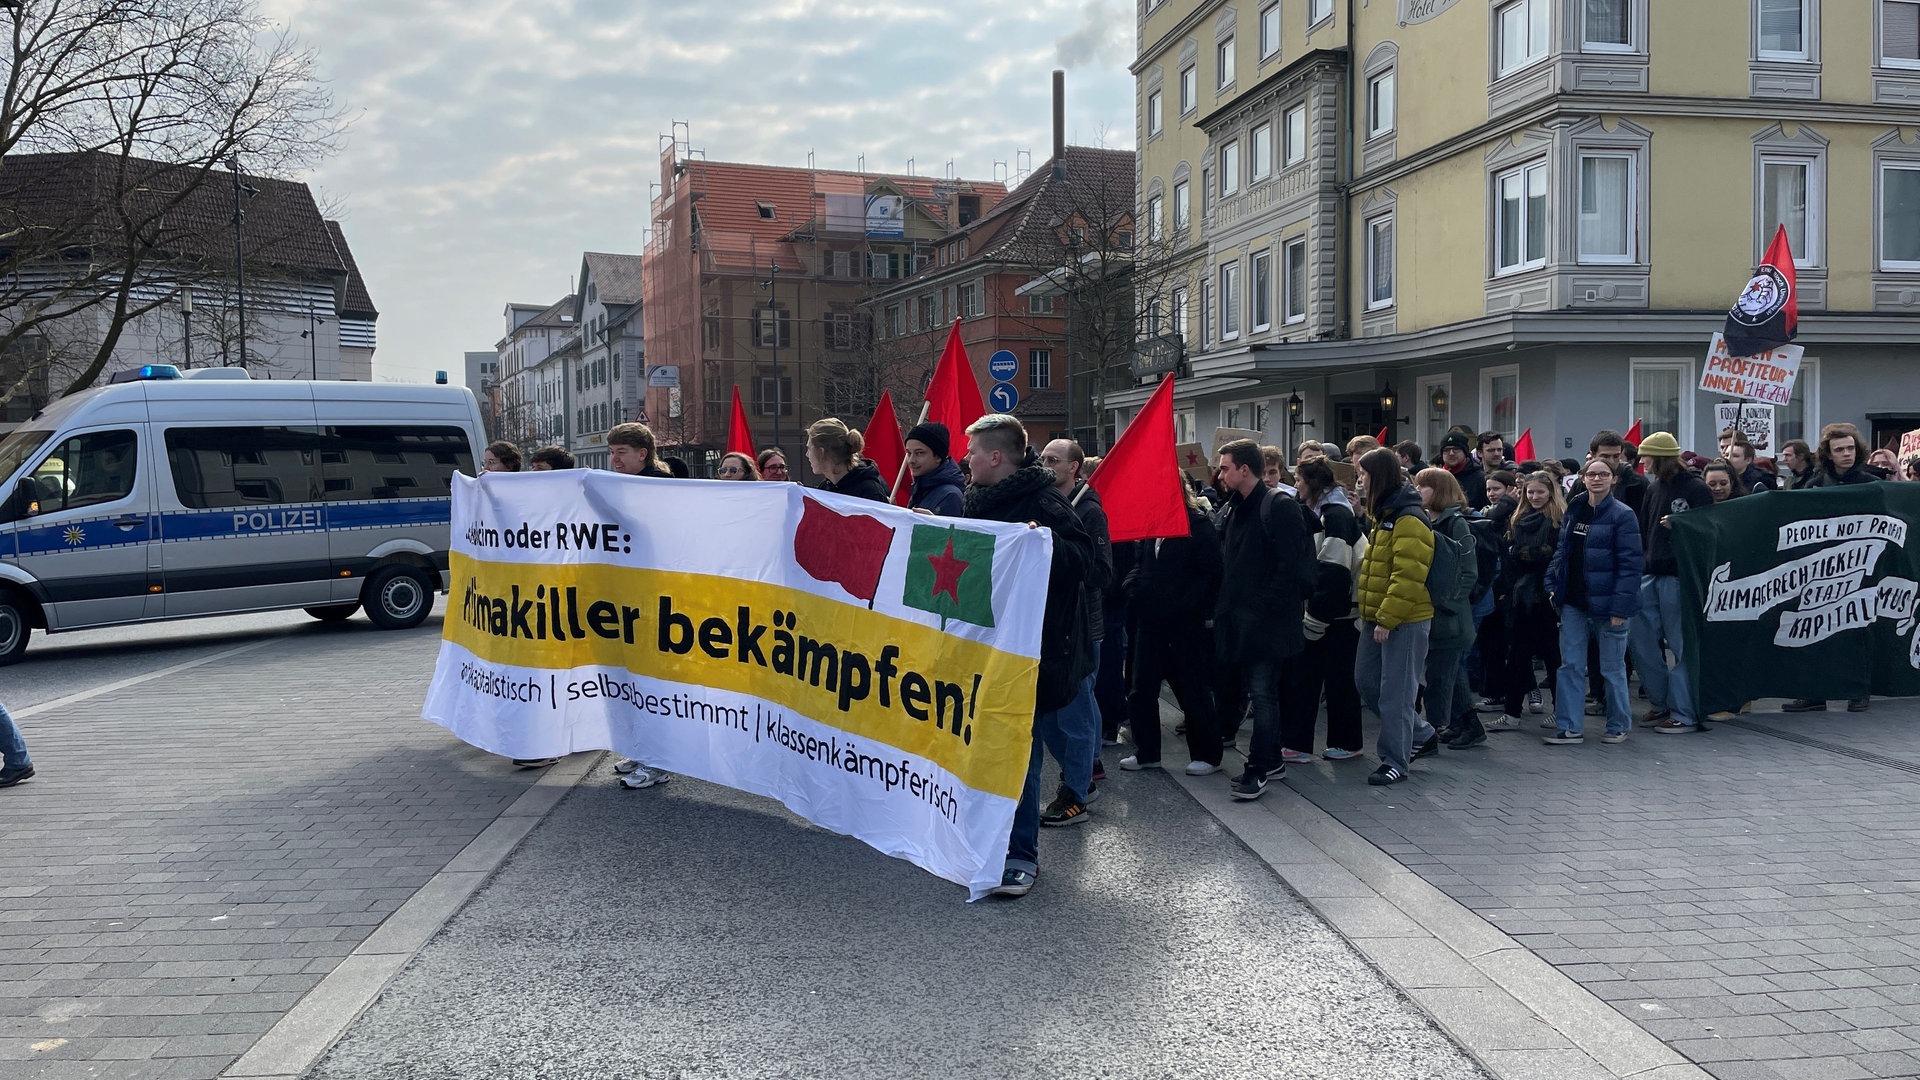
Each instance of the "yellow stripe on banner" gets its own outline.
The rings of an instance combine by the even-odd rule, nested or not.
[[[863,738],[886,744],[938,764],[976,790],[1017,800],[1030,750],[1037,661],[930,627],[804,592],[756,581],[601,564],[492,563],[455,552],[450,557],[452,588],[443,636],[490,663],[554,670],[601,664],[656,679],[750,695]]]

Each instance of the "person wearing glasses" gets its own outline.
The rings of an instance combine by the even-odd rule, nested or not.
[[[763,480],[785,482],[791,479],[785,455],[777,448],[762,449],[758,457],[759,475]]]
[[[720,460],[716,473],[717,479],[732,481],[757,481],[761,479],[761,474],[754,460],[749,455],[739,452],[730,452]]]

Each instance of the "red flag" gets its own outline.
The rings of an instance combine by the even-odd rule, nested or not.
[[[732,411],[726,453],[741,453],[746,455],[749,460],[755,460],[757,453],[756,445],[751,435],[737,384],[734,384],[732,394]]]
[[[794,559],[806,573],[817,580],[838,583],[851,594],[872,604],[880,577],[893,539],[894,530],[873,517],[858,514],[842,515],[813,498],[804,497],[803,516],[793,536]]]
[[[1631,426],[1623,437],[1625,442],[1637,447],[1641,444],[1643,437],[1641,418],[1636,418]]]
[[[1763,354],[1788,343],[1797,336],[1797,293],[1795,265],[1786,231],[1783,224],[1778,226],[1761,265],[1737,298],[1729,312],[1723,332],[1729,354],[1737,357]]]
[[[1514,459],[1518,464],[1537,459],[1530,428],[1527,428],[1515,444],[1514,453]]]
[[[960,336],[960,322],[956,319],[951,328],[950,333],[927,391],[925,421],[943,423],[954,438],[962,438],[967,427],[987,413],[979,391],[977,377],[972,368]]]
[[[1173,374],[1168,375],[1101,461],[1088,484],[1099,494],[1107,519],[1111,541],[1117,542],[1190,535],[1184,493],[1184,481],[1177,461],[1173,407]]]
[[[905,447],[889,391],[884,391],[863,434],[865,440],[863,454],[876,465],[881,477],[890,485],[895,485],[905,461]],[[911,501],[911,481],[900,483],[893,493],[893,500],[897,505],[906,506]]]
[[[1376,441],[1383,447],[1388,445],[1389,427],[1384,426],[1375,437]]]

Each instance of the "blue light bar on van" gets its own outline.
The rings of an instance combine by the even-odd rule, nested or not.
[[[116,384],[125,382],[183,378],[177,366],[165,364],[149,364],[136,369],[130,369],[114,373],[109,382]]]

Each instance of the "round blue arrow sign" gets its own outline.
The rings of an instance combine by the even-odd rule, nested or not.
[[[997,411],[1003,413],[1011,413],[1017,406],[1019,399],[1018,391],[1012,384],[1005,382],[996,382],[990,389],[988,396],[989,404]]]

